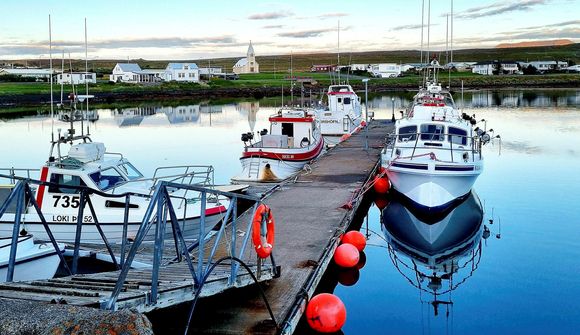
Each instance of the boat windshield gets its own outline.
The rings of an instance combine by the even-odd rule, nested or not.
[[[107,169],[100,171],[95,172],[89,175],[90,177],[95,183],[100,190],[105,191],[125,182],[126,180],[116,169],[112,168],[107,168]]]
[[[143,174],[138,171],[131,163],[127,162],[118,165],[119,170],[125,174],[129,179],[130,180],[134,180],[139,179],[143,177]]]

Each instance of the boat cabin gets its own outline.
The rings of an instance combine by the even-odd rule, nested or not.
[[[327,95],[328,99],[328,109],[331,111],[344,111],[345,113],[354,112],[359,108],[360,104],[359,98],[354,91],[350,85],[331,85],[328,89]]]
[[[304,109],[281,109],[278,113],[273,115],[269,118],[270,124],[269,134],[262,135],[260,141],[252,145],[253,147],[290,149],[293,148],[304,148],[309,146],[315,141],[314,134],[317,128],[317,123],[314,116]]]

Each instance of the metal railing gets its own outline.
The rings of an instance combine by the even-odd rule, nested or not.
[[[261,201],[259,197],[216,190],[193,184],[181,184],[162,180],[156,183],[155,189],[131,247],[127,251],[127,230],[131,196],[143,196],[135,193],[113,194],[106,193],[84,186],[72,186],[0,174],[0,179],[15,179],[19,180],[4,203],[0,204],[0,219],[6,213],[10,204],[16,202],[16,208],[8,270],[6,280],[12,281],[16,260],[17,242],[23,215],[31,206],[38,215],[50,240],[67,272],[72,275],[77,273],[82,229],[83,225],[91,224],[96,226],[115,267],[121,271],[111,296],[102,304],[101,309],[116,309],[116,303],[137,253],[150,229],[154,227],[155,233],[151,279],[152,285],[147,295],[149,304],[157,304],[160,270],[163,266],[177,262],[186,261],[195,288],[200,288],[219,260],[216,256],[220,243],[225,242],[230,245],[228,253],[231,258],[239,259],[244,255],[252,232],[252,220]],[[75,233],[72,268],[69,268],[46,219],[29,185],[53,186],[78,190],[80,197]],[[112,198],[124,198],[125,202],[121,248],[119,262],[110,244],[101,228],[90,195]],[[185,241],[171,198],[170,191],[177,189],[201,193],[199,233],[195,241]],[[229,197],[230,202],[218,231],[213,236],[211,250],[206,254],[206,245],[210,232],[206,230],[206,205],[209,197]],[[244,228],[240,227],[238,216],[238,199],[244,199],[253,203],[250,219]],[[175,256],[168,264],[162,264],[164,251],[165,231],[169,227],[172,231]],[[231,262],[230,275],[228,285],[234,286],[238,274],[239,262]],[[87,206],[94,218],[92,223],[83,223],[82,218]],[[239,247],[238,240],[238,229],[245,229],[246,233]],[[270,258],[275,275],[278,271],[272,253]],[[229,241],[225,241],[227,234],[226,229],[231,229]],[[258,258],[258,272],[264,260]],[[194,258],[190,253],[195,251]]]
[[[425,153],[416,154],[417,149],[432,150],[450,152],[450,162],[455,162],[454,151],[463,153],[467,152],[471,153],[470,158],[473,163],[477,156],[480,161],[482,158],[482,142],[479,136],[472,136],[438,132],[415,132],[417,133],[391,134],[387,136],[385,148],[391,151],[391,157],[398,156],[397,149],[412,149],[411,155],[404,157],[411,160],[419,156],[423,156]],[[422,138],[422,134],[431,137],[427,139]],[[460,143],[455,143],[454,139],[461,139]]]
[[[15,184],[18,179],[17,177],[28,178],[28,179],[32,178],[33,173],[35,175],[39,173],[40,169],[17,168],[10,167],[12,168],[0,168],[0,173],[6,173],[11,176],[11,178],[7,178],[12,182],[10,183]]]

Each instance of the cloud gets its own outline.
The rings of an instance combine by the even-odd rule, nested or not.
[[[519,11],[527,11],[532,9],[533,7],[541,5],[545,5],[549,0],[516,0],[509,2],[496,2],[492,4],[484,6],[474,7],[468,9],[464,11],[454,14],[454,18],[468,19],[472,19],[485,17],[494,16],[510,12]]]
[[[323,19],[329,18],[344,17],[349,16],[349,14],[347,13],[336,12],[332,13],[327,13],[319,15],[316,17]]]
[[[295,15],[291,12],[267,12],[263,13],[258,13],[248,16],[248,19],[253,20],[267,20],[283,18],[292,16]]]
[[[333,32],[337,30],[333,28],[325,28],[323,29],[318,29],[306,30],[294,32],[289,32],[279,33],[278,36],[283,37],[300,38],[304,38],[315,37],[320,36],[328,32]]]
[[[421,24],[407,24],[409,25],[404,25],[396,26],[390,29],[391,31],[408,30],[412,30],[419,29],[421,28]],[[436,26],[439,24],[431,24],[431,26]],[[427,25],[425,23],[424,28],[427,29]]]
[[[541,29],[549,27],[560,27],[574,25],[580,25],[580,20],[572,20],[570,21],[566,21],[558,23],[544,25],[538,26],[533,26],[522,28],[522,30],[537,29]]]
[[[262,27],[264,29],[279,29],[285,27],[282,25],[267,25]]]

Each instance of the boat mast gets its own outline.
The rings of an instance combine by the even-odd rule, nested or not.
[[[86,96],[85,101],[86,99],[86,111],[85,115],[81,115],[81,135],[84,136],[84,120],[85,116],[88,116],[89,110],[88,86],[88,80],[87,82],[88,72],[88,54],[87,33],[87,21],[85,16],[84,23],[85,47],[85,74],[84,81],[85,79]]]
[[[293,53],[291,50],[290,61],[291,69],[290,67],[291,75],[291,86],[290,91],[291,95],[291,99],[290,101],[292,105],[293,103],[293,88],[294,84],[293,69]]]
[[[452,64],[453,62],[453,21],[454,23],[453,16],[453,0],[451,0],[451,17],[450,42],[450,58]]]
[[[50,65],[49,63],[50,69],[50,74],[49,72],[50,80],[50,107],[51,125],[51,129],[52,135],[54,138],[54,121],[53,94],[53,77],[52,72],[53,68],[52,59],[52,43],[51,22],[51,16],[49,13],[49,53]]]
[[[424,28],[424,12],[425,0],[422,0],[422,9],[421,32],[421,38],[420,57],[420,61],[422,68],[424,64],[423,57],[423,46]]]
[[[337,38],[337,62],[338,78],[338,82],[339,86],[341,84],[340,79],[340,20],[338,21]]]

